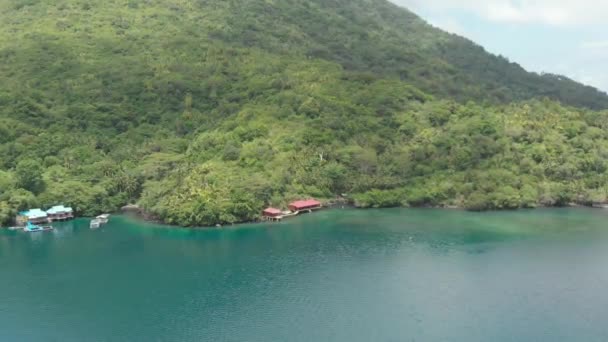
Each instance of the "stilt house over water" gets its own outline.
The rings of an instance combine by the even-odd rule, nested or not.
[[[262,212],[262,219],[269,221],[280,221],[285,218],[296,216],[304,212],[312,212],[313,210],[322,209],[322,203],[318,201],[313,199],[306,200],[293,202],[289,205],[289,211],[283,211],[279,209],[270,207],[266,209]]]
[[[292,212],[296,212],[308,210],[314,210],[322,208],[322,203],[318,201],[313,199],[308,199],[310,200],[305,200],[293,202],[289,204],[289,208]]]
[[[280,209],[272,208],[268,208],[263,211],[263,215],[267,217],[271,217],[275,218],[280,216],[282,215],[282,211]]]
[[[20,212],[17,216],[15,220],[18,226],[25,226],[29,223],[36,225],[47,224],[56,221],[62,221],[69,220],[74,218],[74,213],[72,207],[66,207],[62,205],[58,205],[51,208],[46,211],[44,211],[38,208]]]
[[[60,221],[69,220],[74,218],[73,211],[74,210],[70,207],[66,207],[62,205],[58,205],[53,207],[46,211],[46,212],[48,216],[51,221]]]
[[[16,219],[17,224],[21,226],[25,226],[29,221],[33,224],[43,224],[51,222],[46,212],[38,208],[36,209],[31,209],[27,211],[23,211],[19,213]]]

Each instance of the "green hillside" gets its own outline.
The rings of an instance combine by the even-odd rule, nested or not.
[[[314,0],[310,1],[294,0],[276,1],[225,1],[218,5],[216,1],[202,1],[202,6],[207,12],[211,3],[215,5],[212,11],[220,13],[221,20],[210,31],[210,37],[234,45],[260,48],[273,53],[297,53],[308,57],[328,60],[342,65],[346,70],[369,72],[389,78],[395,78],[415,85],[422,90],[439,96],[463,101],[474,100],[486,103],[502,103],[539,97],[548,97],[568,105],[598,109],[608,109],[608,95],[593,88],[582,85],[559,75],[542,75],[526,72],[522,67],[503,58],[489,54],[481,47],[464,38],[444,32],[431,26],[412,13],[383,0]]]
[[[86,1],[82,0],[0,0],[0,221],[7,223],[19,209],[62,203],[74,206],[78,214],[91,215],[135,202],[169,223],[194,226],[254,220],[265,205],[281,206],[291,199],[311,196],[328,199],[346,193],[359,206],[461,206],[473,209],[492,209],[602,202],[606,199],[608,140],[608,95],[561,77],[533,75],[465,40],[430,27],[413,14],[381,0],[322,1],[288,0],[261,1],[175,0]]]

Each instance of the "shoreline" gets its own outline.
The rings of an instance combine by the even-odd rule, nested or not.
[[[541,205],[531,208],[502,209],[476,211],[457,206],[407,206],[385,207],[373,207],[365,208],[356,206],[351,203],[334,203],[325,205],[322,208],[311,213],[304,213],[300,215],[309,215],[319,211],[342,209],[352,209],[360,211],[386,209],[431,209],[451,211],[460,211],[474,213],[511,212],[526,210],[549,209],[583,208],[600,210],[604,209],[608,209],[608,204],[600,206],[594,205],[585,205],[573,203],[563,206],[545,206]],[[270,222],[259,219],[254,221],[249,221],[237,222],[229,224],[219,224],[212,226],[181,226],[167,223],[160,219],[156,218],[152,215],[148,213],[135,214],[133,212],[129,213],[122,213],[124,215],[146,223],[161,225],[171,229],[175,228],[188,229],[222,229],[228,227],[233,227],[243,225],[256,225]],[[271,224],[277,224],[281,222],[275,222]],[[298,215],[291,218],[299,216]]]
[[[564,206],[552,206],[540,205],[536,207],[530,208],[500,209],[476,211],[457,206],[406,206],[384,207],[359,207],[351,203],[343,202],[326,202],[321,209],[308,213],[303,213],[294,217],[305,215],[313,214],[318,211],[342,209],[352,209],[360,211],[384,209],[431,209],[451,211],[461,211],[475,213],[484,213],[527,210],[546,209],[586,208],[599,210],[608,209],[608,204],[602,204],[586,205],[574,203],[570,203]],[[161,225],[171,229],[175,228],[188,229],[219,229],[243,225],[255,225],[269,222],[260,219],[226,224],[218,224],[211,226],[181,226],[164,222],[164,221],[140,208],[139,210],[118,211],[110,213],[113,215],[123,215],[145,223]],[[7,226],[5,227],[0,227],[0,230],[15,231],[15,226]],[[75,219],[92,219],[95,217],[75,217]],[[275,225],[280,222],[274,222]]]

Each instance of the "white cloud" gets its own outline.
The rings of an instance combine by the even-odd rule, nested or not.
[[[391,0],[397,4],[414,9],[429,9],[435,12],[454,10],[462,10],[474,13],[488,20],[500,22],[549,24],[554,26],[605,25],[608,20],[608,1],[602,0]]]
[[[608,59],[608,40],[604,32],[608,24],[608,0],[389,0],[422,15],[434,25],[445,30],[465,36],[484,46],[489,50],[506,56],[530,70],[563,74],[582,82],[608,91],[608,71],[605,64]],[[469,20],[476,17],[482,20]]]
[[[608,75],[600,73],[594,72],[590,69],[586,69],[572,75],[573,79],[574,79],[584,84],[590,85],[599,89],[605,91],[604,89],[608,89]]]
[[[581,49],[577,51],[577,56],[573,58],[571,68],[567,69],[567,72],[572,72],[577,80],[587,84],[591,85],[608,92],[608,74],[605,61],[608,60],[608,41],[590,41],[581,44]]]
[[[608,59],[608,40],[604,32],[608,24],[608,0],[389,0],[422,15],[432,24],[447,31],[467,37],[484,46],[489,50],[506,56],[530,70],[563,74],[581,82],[608,91],[608,71],[605,64]],[[469,20],[476,17],[482,20]]]
[[[608,50],[608,40],[604,40],[606,41],[592,41],[584,42],[581,44],[581,48],[591,50]]]

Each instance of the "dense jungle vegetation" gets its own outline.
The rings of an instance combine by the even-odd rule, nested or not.
[[[360,207],[421,206],[455,206],[481,210],[605,202],[608,195],[608,95],[560,76],[532,74],[502,57],[493,56],[466,39],[437,30],[411,13],[382,0],[105,0],[0,0],[0,224],[9,224],[18,210],[61,203],[73,206],[80,216],[115,210],[126,203],[138,203],[165,222],[189,226],[254,220],[266,205],[283,206],[291,199],[306,197],[329,199],[344,193]]]

